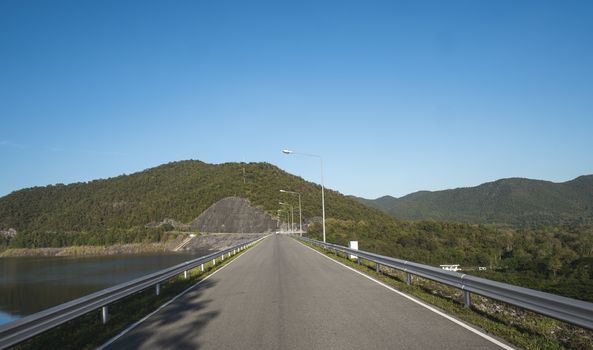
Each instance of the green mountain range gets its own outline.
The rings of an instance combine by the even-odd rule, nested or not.
[[[473,187],[431,192],[427,191],[416,192],[400,198],[385,196],[372,200],[355,197],[358,201],[366,205],[383,211],[397,218],[408,220],[430,220],[480,224],[498,224],[516,226],[565,225],[593,224],[593,175],[586,175],[563,183],[517,178],[503,179]]]
[[[15,229],[18,233],[16,239],[30,237],[23,246],[60,246],[74,244],[106,244],[142,240],[146,238],[153,240],[168,227],[146,228],[148,224],[170,219],[188,224],[214,203],[229,196],[236,196],[248,199],[253,204],[276,217],[280,201],[292,203],[298,216],[298,200],[296,196],[280,193],[280,189],[295,191],[302,193],[303,219],[307,220],[321,216],[321,187],[285,172],[271,164],[263,163],[239,163],[209,164],[198,161],[189,160],[170,163],[132,174],[88,182],[23,189],[0,198],[0,230]],[[360,219],[385,220],[388,215],[365,206],[335,191],[326,190],[326,216],[340,219]]]

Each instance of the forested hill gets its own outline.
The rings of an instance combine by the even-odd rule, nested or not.
[[[170,163],[129,175],[82,183],[30,188],[17,191],[0,198],[0,229],[14,228],[20,233],[36,236],[39,243],[34,245],[46,245],[45,236],[69,234],[65,239],[78,232],[97,232],[121,234],[134,228],[141,232],[146,224],[169,218],[188,224],[212,204],[225,197],[236,196],[247,198],[255,205],[274,215],[279,207],[279,200],[292,203],[298,208],[298,197],[280,193],[280,189],[302,192],[303,214],[304,220],[321,215],[321,187],[285,172],[271,164],[263,163],[240,163],[208,164],[198,161],[189,160]],[[369,208],[332,190],[326,190],[326,213],[328,217],[358,220],[371,218],[381,220],[388,216],[374,209]],[[74,243],[90,243],[84,242],[53,242],[52,246]],[[110,243],[102,240],[96,243]]]
[[[372,200],[357,198],[361,203],[384,211],[398,218],[410,220],[428,220],[449,221],[478,224],[502,224],[518,226],[529,226],[574,224],[593,224],[593,175],[579,177],[571,181],[560,183],[519,178],[509,178],[483,184],[476,187],[455,189],[433,192],[421,191],[399,198],[387,196]]]
[[[381,210],[385,212],[389,212],[389,210],[397,204],[398,198],[391,196],[387,195],[374,199],[367,199],[354,196],[350,197],[370,207]]]

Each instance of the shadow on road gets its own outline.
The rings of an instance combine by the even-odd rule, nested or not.
[[[108,349],[193,349],[200,348],[198,337],[208,323],[219,315],[220,310],[209,310],[208,306],[212,300],[203,300],[203,294],[206,289],[214,286],[217,282],[208,279],[195,288],[155,314],[108,347]]]

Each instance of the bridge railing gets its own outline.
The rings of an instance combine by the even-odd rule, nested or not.
[[[380,255],[360,250],[356,250],[334,244],[322,242],[304,237],[296,237],[300,240],[327,250],[357,256],[375,264],[378,273],[380,266],[384,266],[404,272],[406,276],[406,283],[410,284],[414,275],[462,290],[466,308],[471,305],[470,293],[473,293],[519,307],[585,328],[593,330],[593,303],[583,301],[490,280],[452,271],[448,271],[435,267],[398,259]]]
[[[262,238],[254,239],[214,253],[188,261],[118,285],[82,297],[0,326],[0,349],[4,349],[24,341],[57,326],[93,311],[100,310],[103,323],[108,322],[108,305],[114,302],[154,286],[157,296],[160,292],[160,284],[168,280],[183,274],[187,279],[189,270],[200,267],[203,271],[205,263],[212,262],[216,264],[217,259],[222,260],[241,251],[258,242]]]

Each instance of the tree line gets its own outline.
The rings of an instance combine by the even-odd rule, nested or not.
[[[332,219],[326,220],[326,235],[328,241],[347,246],[349,240],[358,240],[360,249],[398,258],[436,266],[443,264],[459,264],[463,267],[488,267],[486,272],[469,272],[485,277],[560,294],[575,298],[593,301],[593,226],[564,226],[515,228],[428,221],[416,222],[379,222]],[[308,234],[314,238],[321,239],[321,224],[315,223],[309,227]]]

